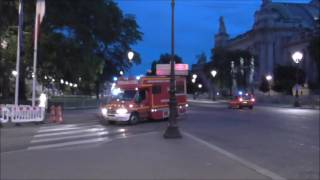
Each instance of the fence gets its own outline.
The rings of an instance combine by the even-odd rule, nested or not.
[[[6,105],[0,105],[0,122],[2,123],[6,123],[10,121],[13,123],[33,122],[39,122],[44,120],[45,113],[45,109],[42,107],[34,107],[27,105],[21,105],[17,106],[8,104]]]

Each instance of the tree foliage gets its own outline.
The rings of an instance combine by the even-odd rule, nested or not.
[[[270,85],[266,78],[265,77],[261,77],[260,86],[259,85],[259,90],[265,93],[269,91],[270,91]]]
[[[274,84],[273,88],[275,91],[282,92],[291,93],[292,86],[293,87],[296,83],[297,81],[297,79],[299,84],[303,84],[305,81],[305,74],[303,70],[292,66],[284,66],[278,65],[274,70],[273,75],[274,73]]]
[[[46,0],[46,12],[44,20],[41,26],[38,54],[38,81],[42,83],[47,83],[44,77],[49,76],[57,80],[57,86],[60,78],[70,82],[78,83],[80,90],[88,94],[98,90],[101,83],[107,80],[120,69],[126,70],[132,66],[127,57],[127,52],[132,49],[130,46],[135,44],[142,39],[142,34],[139,30],[139,27],[133,15],[124,15],[115,2],[111,0],[97,0],[93,1],[83,0],[77,0],[77,2],[70,0],[61,1],[51,0]],[[5,53],[0,54],[3,60],[0,69],[8,69],[9,66],[12,71],[15,62],[15,52],[16,42],[10,39],[16,38],[16,29],[11,29],[17,25],[18,7],[18,1],[6,0],[2,0],[0,4],[0,38],[10,40],[8,48]],[[24,68],[25,72],[21,74],[23,80],[29,76],[32,70],[34,26],[35,0],[30,1],[25,1],[24,7],[25,11],[24,15],[24,55],[21,63]],[[135,52],[134,63],[140,63],[140,57],[138,52]],[[0,71],[0,78],[8,78],[8,72]]]

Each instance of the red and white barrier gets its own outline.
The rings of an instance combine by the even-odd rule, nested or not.
[[[9,120],[10,112],[8,108],[4,105],[0,105],[0,123],[7,123]]]
[[[9,121],[13,122],[14,123],[33,122],[39,122],[44,120],[45,113],[45,109],[42,107],[34,107],[27,105],[21,105],[17,106],[13,105],[1,105],[1,113],[0,117],[1,123],[5,123]]]

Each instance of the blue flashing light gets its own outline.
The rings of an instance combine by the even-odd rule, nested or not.
[[[243,92],[241,91],[238,92],[239,95],[243,95]]]

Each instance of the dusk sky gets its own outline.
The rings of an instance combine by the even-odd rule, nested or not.
[[[195,56],[203,52],[210,58],[212,49],[214,45],[214,35],[218,32],[219,17],[224,16],[227,31],[232,38],[251,29],[254,21],[254,12],[260,8],[262,0],[176,0],[175,13],[175,40],[176,54],[183,58],[184,63],[193,64],[197,61]],[[171,53],[171,7],[170,0],[116,0],[123,12],[127,14],[132,14],[136,16],[136,19],[140,27],[140,31],[144,33],[143,40],[133,47],[135,51],[137,51],[141,54],[142,64],[133,67],[129,74],[144,74],[150,67],[152,61],[159,58],[160,54],[165,53]],[[275,2],[288,2],[305,3],[311,0],[272,0]]]

